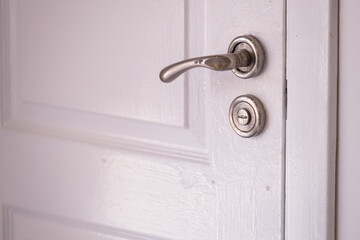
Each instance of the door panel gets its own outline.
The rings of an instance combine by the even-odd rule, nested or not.
[[[16,27],[10,29],[13,38],[11,42],[13,47],[12,58],[15,62],[14,67],[14,73],[19,83],[21,99],[28,102],[81,111],[158,123],[173,126],[182,126],[184,111],[184,91],[183,84],[179,83],[166,87],[158,81],[154,81],[153,76],[159,75],[157,70],[169,62],[184,58],[184,3],[180,1],[130,1],[125,4],[121,1],[70,1],[41,1],[25,1],[18,0],[9,2],[13,7],[13,14]],[[148,10],[138,13],[139,5]]]
[[[34,128],[38,131],[75,138],[102,144],[168,155],[185,155],[189,159],[203,161],[206,157],[205,117],[203,107],[195,105],[190,111],[198,116],[190,116],[189,101],[205,102],[204,93],[196,94],[202,90],[202,84],[187,86],[182,81],[166,86],[156,79],[162,66],[188,55],[184,41],[189,35],[190,29],[185,28],[185,16],[189,21],[201,24],[198,28],[203,28],[203,13],[190,18],[185,13],[186,4],[182,1],[156,1],[148,2],[143,6],[149,11],[139,14],[137,7],[142,3],[132,1],[128,3],[117,1],[43,1],[6,1],[10,12],[8,30],[9,36],[9,57],[12,63],[10,71],[11,81],[6,87],[11,88],[12,94],[5,100],[12,103],[5,106],[11,116],[5,116],[15,128]],[[192,8],[203,10],[203,2],[199,1]],[[196,126],[196,130],[189,128],[190,124]]]
[[[284,113],[283,109],[284,77],[284,2],[260,1],[194,1],[184,0],[162,1],[68,0],[64,1],[26,0],[2,0],[3,39],[2,112],[3,129],[0,133],[0,201],[2,205],[5,239],[136,239],[281,239],[283,211],[283,137]],[[255,35],[264,45],[267,61],[262,74],[253,79],[240,79],[230,72],[212,72],[202,69],[192,70],[169,85],[161,83],[157,76],[162,67],[185,58],[225,52],[230,41],[237,36],[247,34]],[[245,140],[234,133],[228,119],[228,110],[233,98],[244,94],[253,94],[262,100],[267,112],[267,124],[262,135]]]

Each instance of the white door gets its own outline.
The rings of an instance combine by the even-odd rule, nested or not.
[[[1,84],[0,178],[1,230],[5,240],[122,239],[281,239],[283,230],[284,204],[284,88],[284,31],[284,1],[242,0],[141,0],[124,1],[116,0],[1,0],[2,71]],[[165,66],[185,58],[226,53],[228,45],[236,36],[250,34],[262,41],[266,54],[265,68],[257,78],[240,79],[231,72],[215,72],[205,69],[193,69],[172,83],[164,84],[158,78],[159,71]],[[228,108],[235,97],[249,93],[259,98],[265,106],[267,117],[265,129],[260,135],[252,138],[242,138],[233,131],[228,120]]]

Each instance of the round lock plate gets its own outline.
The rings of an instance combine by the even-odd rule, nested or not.
[[[231,104],[229,112],[229,116],[231,125],[234,131],[239,135],[246,138],[250,137],[255,136],[261,133],[264,128],[266,119],[264,107],[259,99],[252,95],[243,95],[236,98]]]

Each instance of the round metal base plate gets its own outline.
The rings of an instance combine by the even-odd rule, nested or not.
[[[251,59],[250,65],[246,67],[242,67],[231,70],[235,73],[234,74],[241,78],[248,78],[257,76],[261,71],[263,67],[265,59],[265,55],[262,47],[259,41],[255,37],[251,36],[241,36],[234,39],[230,44],[228,49],[228,53],[232,53],[239,52],[244,49],[248,51],[250,55]]]

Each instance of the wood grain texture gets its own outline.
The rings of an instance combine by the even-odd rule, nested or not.
[[[335,180],[337,99],[337,0],[307,2],[301,1],[287,1],[287,57],[286,72],[288,97],[287,104],[286,145],[286,218],[285,239],[304,240],[334,239],[335,227]]]
[[[250,79],[239,79],[231,72],[220,73],[211,71],[212,99],[212,166],[214,170],[217,193],[217,215],[218,220],[217,239],[282,239],[284,189],[282,188],[284,172],[283,163],[283,141],[284,125],[283,100],[285,76],[284,63],[285,48],[284,35],[284,6],[282,1],[238,1],[236,5],[230,1],[208,1],[208,7],[209,11],[208,48],[216,52],[224,51],[229,41],[237,35],[251,34],[259,39],[265,47],[266,57],[266,67],[258,77]],[[238,95],[251,94],[256,96],[263,102],[267,115],[267,121],[263,133],[256,137],[247,139],[237,136],[229,125],[228,113],[230,104]],[[221,35],[214,31],[222,28]],[[247,13],[250,18],[238,13]],[[224,18],[222,12],[228,13]]]

